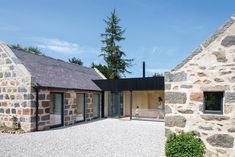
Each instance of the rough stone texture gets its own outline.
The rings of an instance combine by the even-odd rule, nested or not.
[[[233,72],[231,71],[224,71],[220,73],[222,74],[220,75],[225,75],[230,74]]]
[[[213,135],[209,137],[206,139],[208,143],[212,145],[213,146],[225,148],[233,148],[234,142],[234,137],[231,136],[227,134],[216,134],[214,135]]]
[[[189,56],[174,68],[172,71],[176,71],[183,67],[187,62],[188,64],[188,60],[189,62],[192,58],[203,50],[201,46],[200,46],[194,50],[190,56]]]
[[[230,128],[229,127],[228,132],[234,133],[235,132],[235,128]]]
[[[169,114],[172,113],[172,110],[169,105],[166,105],[165,108],[165,114]]]
[[[226,47],[234,46],[235,44],[235,35],[230,35],[228,36],[227,36],[222,40],[221,45],[225,46]]]
[[[220,157],[217,152],[214,152],[210,150],[206,149],[204,155],[206,157]]]
[[[200,45],[196,52],[191,55],[169,73],[167,77],[182,72],[182,71],[186,73],[186,80],[177,82],[173,82],[172,79],[166,79],[166,84],[171,84],[171,89],[166,91],[165,105],[173,106],[172,109],[175,109],[170,113],[166,113],[166,120],[168,116],[184,116],[187,122],[184,128],[180,128],[166,125],[165,128],[175,132],[182,131],[198,131],[200,134],[202,139],[206,146],[207,151],[210,156],[226,157],[231,156],[235,156],[235,146],[231,146],[231,148],[219,148],[210,144],[206,139],[209,137],[219,133],[222,134],[227,134],[232,137],[235,138],[234,132],[232,132],[235,124],[235,84],[235,41],[235,22],[234,17],[229,21],[223,27],[204,43]],[[210,114],[204,113],[204,99],[203,92],[224,92],[223,105],[223,113],[219,114]],[[171,96],[169,97],[167,93],[172,93],[170,92],[186,93],[186,99],[183,104],[179,104],[173,100]],[[192,88],[182,88],[186,85],[192,85]],[[185,114],[186,110],[191,110],[189,114]]]
[[[185,109],[181,108],[177,110],[179,111],[177,112],[184,114],[193,114],[194,112],[194,111],[190,109]]]
[[[184,104],[186,101],[186,93],[176,92],[165,92],[165,103],[174,104]]]
[[[0,102],[1,106],[0,117],[0,123],[3,123],[9,127],[11,127],[12,121],[13,116],[17,118],[20,123],[21,128],[26,131],[31,131],[35,129],[35,124],[33,120],[35,109],[34,107],[28,108],[31,104],[31,100],[35,97],[32,95],[31,86],[32,79],[29,73],[23,65],[18,62],[13,62],[18,60],[5,44],[0,43],[0,47],[2,51],[0,53]]]
[[[233,112],[233,106],[231,105],[224,105],[224,112],[225,114],[229,114]]]
[[[195,92],[190,94],[190,99],[191,101],[195,101],[202,102],[203,100],[203,93],[201,92]]]
[[[175,127],[173,126],[180,127],[185,127],[186,123],[186,118],[183,116],[166,116],[165,119],[165,126],[170,127]]]
[[[226,92],[225,95],[225,102],[228,103],[235,103],[235,92]]]
[[[207,80],[203,80],[203,83],[206,84],[210,84],[211,82],[212,81],[205,79]]]
[[[201,118],[208,121],[215,121],[213,120],[218,121],[228,120],[231,118],[229,116],[217,115],[208,115],[204,114],[206,115],[201,115]]]
[[[233,76],[232,78],[231,76],[230,82],[233,83],[235,82],[235,76]]]
[[[171,73],[166,73],[165,76],[165,81],[168,82],[178,82],[185,81],[187,79],[187,75],[183,70],[182,72],[174,73],[175,74]]]
[[[204,47],[207,47],[214,41],[222,34],[232,25],[233,25],[235,21],[231,18],[222,26],[224,27],[222,27],[215,32],[211,37],[206,40],[203,44]]]
[[[203,72],[199,72],[196,74],[200,77],[206,77],[208,75]]]
[[[197,84],[201,84],[201,80],[198,80],[193,83],[194,85]]]
[[[199,126],[199,129],[205,130],[209,131],[207,130],[212,130],[214,129],[210,126]]]
[[[214,81],[217,82],[224,82],[224,80],[219,78],[215,78]]]
[[[165,84],[165,90],[170,90],[171,88],[171,84]]]
[[[170,129],[165,129],[165,136],[167,137],[171,136],[169,135],[173,133]]]
[[[218,62],[227,62],[227,59],[225,55],[225,52],[212,52],[214,53],[211,53],[215,55]]]
[[[200,137],[201,136],[199,131],[194,130],[190,132],[197,136]]]
[[[188,88],[186,89],[191,88],[194,86],[190,85],[181,85],[180,88]]]
[[[19,120],[21,128],[27,132],[36,130],[36,90],[31,86],[35,83],[28,70],[22,65],[20,61],[5,44],[0,43],[0,47],[2,50],[0,53],[0,117],[0,123],[6,123],[4,124],[10,127],[12,124],[12,117],[15,116]],[[51,92],[55,92],[64,93],[64,107],[65,109],[64,114],[69,113],[64,116],[64,124],[67,125],[74,124],[76,121],[76,116],[75,112],[76,108],[76,93],[82,93],[86,94],[86,99],[87,99],[85,107],[87,109],[85,115],[87,119],[85,120],[89,120],[93,119],[93,102],[92,98],[93,93],[101,94],[97,92],[75,90],[47,89],[39,89],[38,98],[38,129],[41,130],[49,129],[51,125],[50,122],[50,112],[51,100],[50,98]]]
[[[208,86],[209,85],[205,86],[201,86],[200,90],[201,89],[203,91],[225,91],[226,89],[226,91],[230,89],[230,86],[226,85],[214,85],[216,86],[212,85]]]

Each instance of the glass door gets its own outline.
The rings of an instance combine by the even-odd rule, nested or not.
[[[112,95],[112,117],[119,117],[123,115],[123,102],[122,98],[123,100],[122,92],[113,92]]]
[[[83,93],[78,93],[76,99],[76,107],[75,111],[76,117],[76,122],[83,121],[85,120],[85,94]]]
[[[99,118],[99,117],[100,113],[99,115],[100,109],[100,95],[98,94],[94,94],[93,97],[93,118]]]
[[[51,101],[50,108],[50,123],[51,127],[54,127],[63,125],[63,94],[61,93],[51,93],[51,99],[50,103]]]

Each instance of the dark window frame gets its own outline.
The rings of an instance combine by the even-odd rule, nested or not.
[[[51,92],[50,95],[55,94],[60,94],[61,96],[62,101],[61,108],[61,124],[51,125],[50,124],[50,128],[54,128],[64,126],[64,93],[62,92]]]
[[[86,113],[86,93],[78,92],[80,93],[76,93],[76,100],[77,98],[77,94],[82,94],[84,98],[84,102],[83,106],[84,104],[83,112],[84,112],[83,116],[83,120],[77,121],[75,119],[75,123],[77,123],[84,122],[86,119],[86,115],[85,117]],[[76,106],[77,104],[77,99],[76,101]]]
[[[223,110],[224,106],[223,108],[224,104],[224,91],[204,91],[203,94],[203,113],[206,114],[223,114]],[[206,94],[209,93],[221,93],[222,95],[220,105],[220,110],[206,110]]]
[[[92,104],[93,107],[94,105],[94,95],[98,95],[98,104],[99,102],[98,107],[98,116],[94,117],[94,113],[92,119],[99,119],[101,115],[100,111],[101,113],[101,102],[102,104],[101,99],[101,94],[99,93],[94,93],[92,99],[93,99]],[[94,112],[94,111],[93,110],[93,112]]]

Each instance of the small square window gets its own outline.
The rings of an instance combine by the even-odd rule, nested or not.
[[[209,113],[222,114],[223,112],[223,100],[224,92],[204,92],[204,113]]]

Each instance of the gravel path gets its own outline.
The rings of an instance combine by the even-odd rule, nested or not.
[[[69,156],[84,157],[88,156],[91,157],[106,157],[110,156],[115,157],[152,157],[161,157],[164,151],[164,122],[152,122],[146,121],[110,119],[105,119],[98,121],[76,125],[69,127],[62,128],[46,131],[36,132],[17,135],[5,134],[0,134],[0,156],[3,157],[7,156],[28,157],[37,156],[41,157],[50,156],[60,156],[65,157]]]

